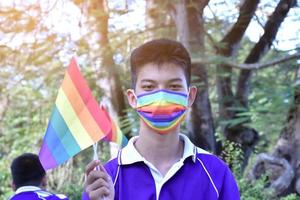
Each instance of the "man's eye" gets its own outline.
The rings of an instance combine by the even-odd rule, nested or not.
[[[168,87],[172,90],[178,90],[182,88],[182,86],[177,84],[173,84]]]
[[[146,85],[142,86],[143,89],[147,91],[155,89],[154,88],[154,86],[152,85]]]

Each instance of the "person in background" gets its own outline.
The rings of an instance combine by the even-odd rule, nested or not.
[[[12,187],[15,192],[13,196],[9,200],[69,200],[65,195],[60,195],[51,193],[45,190],[46,182],[46,173],[40,162],[39,158],[36,154],[28,153],[24,153],[13,160],[11,165],[12,183]]]

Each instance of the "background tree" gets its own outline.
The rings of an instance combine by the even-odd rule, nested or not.
[[[262,153],[258,155],[255,163],[250,173],[250,178],[253,180],[258,179],[262,174],[269,173],[269,182],[271,183],[270,187],[274,189],[276,193],[282,195],[290,192],[295,191],[299,194],[300,189],[299,168],[300,161],[299,160],[300,156],[299,155],[299,136],[300,132],[299,127],[299,105],[300,107],[299,98],[299,89],[300,69],[298,66],[296,73],[296,79],[294,88],[294,92],[293,101],[287,114],[286,123],[280,134],[280,136],[275,146],[270,154]]]
[[[248,110],[248,98],[250,89],[251,75],[253,70],[249,69],[242,69],[239,74],[240,74],[236,85],[236,93],[234,96],[231,78],[232,80],[232,66],[224,64],[218,67],[218,80],[219,110],[221,119],[228,122],[223,125],[222,131],[228,139],[240,143],[244,151],[244,168],[247,164],[247,161],[255,145],[258,141],[258,132],[252,128],[244,125],[248,122],[249,118],[245,117],[240,117],[242,112]],[[254,63],[259,62],[260,58],[267,53],[270,48],[280,26],[287,14],[290,8],[294,6],[296,2],[294,1],[280,1],[264,27],[264,33],[263,35],[250,51],[249,55],[245,58],[245,63]],[[259,2],[259,1],[245,1],[240,10],[239,18],[231,30],[225,36],[221,41],[222,47],[217,49],[220,55],[228,57],[234,57],[236,54],[239,47],[239,43],[245,31],[249,24],[250,20],[253,16]],[[234,121],[234,125],[230,124]]]
[[[189,136],[196,145],[216,153],[216,142],[214,134],[215,131],[209,97],[207,69],[203,63],[193,63],[192,67],[193,83],[197,83],[198,87],[198,94],[194,103],[187,121],[187,127]],[[178,40],[185,46],[193,57],[204,57],[205,46],[204,41],[204,30],[203,11],[208,2],[209,1],[196,1],[178,0],[175,4],[170,1],[169,4],[169,11],[176,26],[177,36]]]

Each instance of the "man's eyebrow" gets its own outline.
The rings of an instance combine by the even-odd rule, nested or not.
[[[154,83],[156,81],[149,79],[142,79],[141,82],[149,82]]]
[[[175,78],[168,80],[168,82],[182,82],[184,81],[180,78]]]
[[[170,82],[184,82],[182,78],[173,78],[166,81]],[[157,81],[150,79],[142,79],[141,82],[147,82],[154,83]]]

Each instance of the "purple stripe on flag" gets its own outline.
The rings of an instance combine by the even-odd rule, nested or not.
[[[58,165],[57,164],[57,163],[54,158],[49,149],[47,144],[45,143],[47,142],[43,142],[43,144],[39,153],[39,158],[45,170],[53,168]]]

